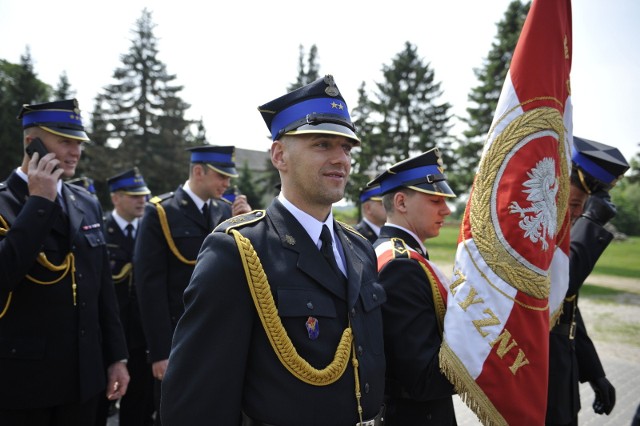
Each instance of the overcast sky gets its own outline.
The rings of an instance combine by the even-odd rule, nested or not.
[[[408,1],[357,0],[309,2],[300,0],[233,2],[114,0],[107,2],[68,0],[64,2],[0,0],[0,58],[16,63],[29,45],[38,78],[56,87],[62,72],[66,72],[87,120],[97,93],[111,82],[112,72],[121,65],[121,56],[129,51],[135,22],[146,6],[152,13],[160,59],[166,64],[168,73],[177,75],[176,84],[183,85],[182,98],[193,106],[186,113],[190,119],[204,118],[209,143],[261,150],[269,149],[268,131],[256,107],[283,94],[297,75],[299,44],[308,49],[316,44],[321,74],[332,74],[350,109],[357,104],[357,89],[363,80],[371,92],[375,82],[382,81],[381,68],[403,49],[407,40],[418,47],[418,53],[432,68],[445,93],[440,100],[452,103],[452,113],[465,116],[470,89],[478,84],[472,70],[481,66],[496,36],[496,23],[503,18],[510,0]],[[637,100],[640,94],[640,0],[575,0],[573,4],[573,44],[572,87],[575,135],[617,146],[628,159],[640,151],[640,111]]]

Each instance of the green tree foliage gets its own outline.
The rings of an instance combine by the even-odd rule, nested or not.
[[[349,189],[348,196],[351,200],[357,200],[360,186],[378,173],[385,165],[394,163],[435,147],[439,148],[443,154],[446,165],[450,154],[450,104],[439,100],[443,93],[435,79],[435,71],[418,56],[417,47],[406,41],[404,49],[392,59],[391,65],[383,65],[382,69],[384,81],[376,84],[375,99],[368,98],[364,89],[364,85],[360,87],[359,101],[354,111],[354,118],[363,146],[353,153],[355,168],[352,185]]]
[[[239,173],[236,184],[239,192],[247,197],[247,200],[252,209],[263,209],[261,197],[256,188],[254,174],[249,167],[248,162],[245,161]]]
[[[103,88],[103,92],[96,97],[96,104],[93,111],[92,136],[96,142],[87,147],[85,160],[81,171],[94,178],[101,201],[106,202],[106,186],[104,182],[108,177],[134,166],[138,166],[153,194],[158,194],[172,190],[184,180],[188,171],[189,153],[184,149],[202,143],[203,127],[201,121],[197,136],[193,136],[191,129],[193,123],[183,117],[190,106],[177,95],[184,87],[172,84],[176,77],[167,72],[165,64],[158,59],[157,40],[153,32],[152,13],[145,8],[132,31],[133,39],[129,52],[122,56],[122,65],[113,72],[114,83]]]
[[[471,187],[480,158],[482,149],[493,119],[503,84],[523,25],[530,7],[530,3],[522,4],[520,0],[514,0],[509,5],[503,19],[497,23],[497,33],[488,55],[480,68],[474,69],[474,73],[480,83],[472,89],[468,97],[471,104],[466,110],[469,116],[461,120],[468,125],[468,130],[463,132],[464,139],[460,140],[456,155],[457,159],[448,178],[452,180],[459,193]]]
[[[303,45],[299,46],[298,76],[295,83],[290,84],[287,89],[287,92],[290,92],[306,85],[318,79],[319,77],[319,66],[316,61],[318,50],[315,44],[310,48],[305,67],[305,50]]]
[[[640,153],[634,156],[630,161],[631,169],[611,191],[612,200],[616,206],[617,210],[617,215],[611,222],[619,231],[629,235],[640,236]]]
[[[58,100],[69,99],[75,97],[75,92],[72,88],[67,75],[64,71],[60,76],[58,84],[54,91],[53,97]]]
[[[0,59],[0,153],[0,179],[4,180],[12,171],[22,163],[23,155],[23,140],[21,122],[16,119],[23,105],[50,101],[51,87],[38,79],[34,69],[29,47],[27,47],[20,60],[20,64],[13,64],[5,60]]]

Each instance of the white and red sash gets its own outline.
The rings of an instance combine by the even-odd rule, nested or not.
[[[441,335],[443,330],[445,313],[447,304],[447,296],[448,278],[438,269],[439,268],[415,250],[410,247],[400,238],[392,238],[388,241],[385,241],[376,247],[376,252],[379,273],[389,261],[399,258],[410,258],[417,261],[422,268],[431,287],[436,314]]]

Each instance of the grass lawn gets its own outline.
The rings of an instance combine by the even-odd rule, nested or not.
[[[630,237],[625,241],[615,241],[611,242],[597,263],[593,272],[594,274],[619,276],[640,279],[640,237]],[[459,224],[455,223],[450,223],[441,229],[440,236],[426,241],[426,246],[431,260],[438,264],[453,264],[455,255],[459,230]]]

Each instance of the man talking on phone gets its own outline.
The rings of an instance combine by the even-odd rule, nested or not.
[[[77,101],[73,99],[40,104],[24,105],[18,116],[22,124],[25,153],[22,164],[0,185],[0,376],[4,385],[0,388],[0,425],[93,425],[98,400],[103,393],[113,400],[125,395],[129,380],[126,364],[128,355],[112,283],[100,204],[84,188],[62,182],[61,178],[72,178],[80,160],[83,143],[89,140],[82,123]],[[110,366],[105,376],[104,365]]]

